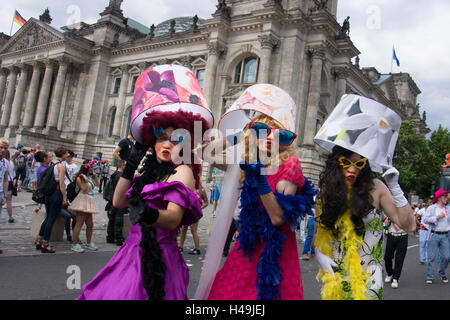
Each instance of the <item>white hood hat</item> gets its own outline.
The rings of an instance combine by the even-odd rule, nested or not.
[[[359,154],[368,159],[372,170],[376,172],[382,173],[382,165],[391,165],[402,120],[399,115],[384,105],[373,100],[357,95],[350,94],[343,96],[339,103],[329,116],[314,138],[315,143],[327,150],[331,152],[334,146],[338,145],[344,148]]]

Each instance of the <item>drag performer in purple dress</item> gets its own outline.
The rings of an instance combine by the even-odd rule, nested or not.
[[[213,119],[197,80],[190,70],[177,65],[162,65],[146,70],[137,80],[135,89],[131,127],[131,133],[136,140],[114,194],[113,205],[118,208],[124,208],[128,206],[131,225],[129,235],[124,244],[116,253],[104,268],[85,286],[79,300],[180,300],[187,299],[187,288],[189,280],[189,271],[175,241],[176,233],[180,226],[193,224],[201,218],[202,212],[199,201],[193,191],[199,187],[200,164],[194,164],[192,151],[194,146],[193,141],[189,135],[194,132],[194,121],[202,125],[202,133],[213,125]],[[189,160],[176,165],[174,159],[180,150],[186,151],[185,143],[191,152]],[[135,175],[136,170],[144,157],[141,174]]]

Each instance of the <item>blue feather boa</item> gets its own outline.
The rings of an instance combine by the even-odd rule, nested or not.
[[[258,241],[266,244],[257,264],[256,295],[258,300],[268,300],[281,299],[280,292],[280,284],[282,279],[279,261],[284,245],[284,241],[288,239],[282,232],[282,228],[273,226],[269,216],[259,199],[255,186],[255,179],[248,174],[241,189],[241,210],[238,223],[240,244],[238,250],[242,250],[246,259],[252,260],[254,250]],[[275,192],[275,196],[284,213],[283,216],[283,222],[288,221],[292,230],[295,231],[298,224],[298,218],[312,212],[311,210],[314,205],[314,195],[318,192],[313,187],[309,180],[305,178],[305,183],[302,189],[302,194],[298,195],[286,195]]]

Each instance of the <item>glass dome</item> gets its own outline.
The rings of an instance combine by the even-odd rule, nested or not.
[[[176,23],[175,28],[175,32],[177,33],[187,31],[191,29],[192,29],[193,23],[193,18],[195,17],[191,17],[187,16],[189,17],[180,17],[169,19],[157,25],[155,29],[155,36],[161,36],[168,33],[170,28],[171,22],[174,19]],[[203,28],[200,17],[199,20],[197,24],[199,29]]]

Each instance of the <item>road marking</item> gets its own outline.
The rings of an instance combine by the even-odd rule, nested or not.
[[[420,245],[418,244],[411,246],[406,249],[409,249],[414,247],[418,247]]]

